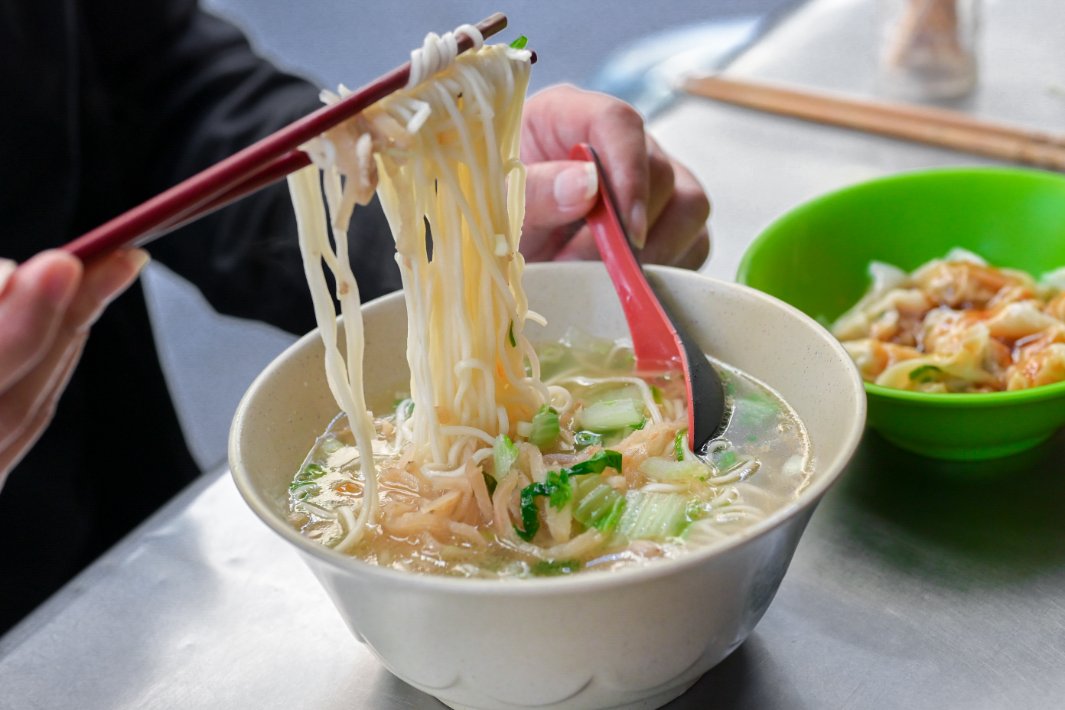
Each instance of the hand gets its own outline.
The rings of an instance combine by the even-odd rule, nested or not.
[[[568,160],[571,147],[585,141],[597,150],[614,187],[624,219],[637,246],[643,246],[642,261],[696,268],[702,265],[709,254],[710,240],[706,224],[710,211],[709,199],[690,171],[666,156],[644,129],[643,121],[636,109],[613,97],[560,85],[536,94],[527,102],[522,127],[522,160],[527,165],[526,210],[521,249],[529,260],[598,259],[598,252],[591,234],[580,222],[595,203],[597,187],[594,169],[588,164]]]
[[[16,268],[13,262],[0,259],[0,488],[8,474],[37,440],[50,421],[58,400],[78,360],[90,327],[110,301],[132,283],[147,260],[147,254],[139,250],[118,252],[84,267],[75,257],[59,251],[43,252]]]

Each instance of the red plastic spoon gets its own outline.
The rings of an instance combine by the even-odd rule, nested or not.
[[[688,405],[688,443],[692,452],[701,454],[705,446],[727,424],[724,391],[720,377],[703,352],[685,332],[660,299],[646,278],[620,215],[616,198],[598,155],[590,145],[582,143],[574,147],[569,157],[594,163],[598,176],[599,200],[586,218],[601,256],[618,294],[631,334],[638,368],[645,371],[682,370],[686,381]]]

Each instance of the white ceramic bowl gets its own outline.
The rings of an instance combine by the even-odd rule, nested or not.
[[[295,545],[327,591],[353,633],[367,644],[394,675],[454,707],[483,709],[654,708],[672,700],[743,642],[772,600],[815,505],[842,470],[859,441],[866,416],[862,383],[849,357],[832,336],[800,311],[752,289],[675,269],[655,268],[652,273],[705,351],[770,384],[793,405],[808,428],[815,457],[814,483],[795,501],[739,534],[684,558],[627,570],[528,580],[472,580],[415,575],[371,566],[305,539],[286,523],[287,486],[314,440],[338,410],[325,383],[318,333],[309,334],[277,358],[254,382],[238,408],[231,433],[229,457],[236,484],[253,510],[284,539]],[[530,265],[525,282],[533,309],[549,318],[543,339],[558,338],[571,323],[595,335],[618,337],[628,332],[617,299],[601,263]],[[389,396],[405,383],[405,313],[401,296],[395,293],[366,305],[366,383],[371,403],[374,388]]]

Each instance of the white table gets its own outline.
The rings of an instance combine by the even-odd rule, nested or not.
[[[816,513],[775,601],[748,641],[670,708],[1065,708],[1065,435],[1064,431],[1042,447],[1015,458],[981,465],[946,464],[903,453],[869,433],[847,472]],[[393,678],[351,637],[315,581],[293,552],[248,511],[224,471],[207,476],[133,533],[0,642],[0,708],[361,708],[412,709],[442,706]],[[732,279],[741,254],[760,228],[797,202],[848,183],[904,169],[987,162],[967,156],[686,99],[653,124],[662,144],[691,164],[714,196],[716,247],[709,273]],[[1054,86],[1065,84],[1065,4],[1051,0],[990,3],[982,88],[962,107],[977,114],[1053,128],[1065,128],[1065,99]],[[730,72],[873,94],[873,18],[869,0],[815,0],[798,10],[734,63]]]

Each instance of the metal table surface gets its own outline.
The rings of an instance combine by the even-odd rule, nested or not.
[[[949,464],[906,454],[868,433],[847,472],[816,513],[771,608],[747,642],[669,708],[1053,708],[1065,705],[1065,431],[1021,456],[982,464]],[[188,489],[0,641],[0,708],[440,708],[440,704],[390,676],[366,648],[353,641],[317,583],[292,551],[252,515],[224,472],[215,472]],[[714,195],[716,247],[708,273],[731,279],[745,246],[769,220],[803,199],[851,182],[905,169],[982,162],[971,157],[686,99],[653,124],[664,147],[684,157]],[[1065,48],[1052,29],[1065,26],[1065,4],[1052,0],[988,3],[982,89],[962,107],[975,113],[1053,128],[1065,124],[1065,103],[1051,73],[1065,67]],[[815,0],[791,15],[729,68],[735,73],[873,93],[873,17],[869,0]]]

